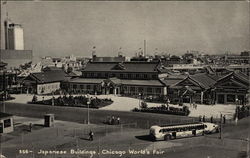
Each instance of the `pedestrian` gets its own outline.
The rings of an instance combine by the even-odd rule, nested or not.
[[[213,122],[213,116],[211,116],[210,121],[212,124]]]
[[[223,119],[223,124],[227,123],[226,122],[226,116],[224,114]]]
[[[29,131],[32,132],[32,123],[30,123],[29,126]]]
[[[117,124],[120,124],[120,119],[121,118],[117,117]]]
[[[202,122],[202,117],[203,116],[199,115],[199,122]]]
[[[205,115],[203,115],[203,122],[205,122]]]
[[[91,130],[89,133],[89,140],[92,141],[93,141],[93,138],[94,134]]]
[[[115,117],[113,115],[111,119],[111,124],[114,125]]]

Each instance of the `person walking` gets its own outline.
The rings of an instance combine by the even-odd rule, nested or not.
[[[112,115],[111,121],[111,125],[114,125],[115,121],[115,117],[113,116]]]
[[[30,123],[29,126],[29,131],[32,132],[32,123]]]
[[[202,116],[200,114],[199,118],[199,122],[202,122]]]
[[[203,115],[203,122],[205,122],[205,115]]]
[[[227,123],[226,122],[226,116],[224,114],[223,119],[223,124]]]
[[[212,124],[213,122],[213,116],[211,116],[210,121]]]
[[[91,130],[89,133],[89,140],[92,141],[93,141],[93,138],[94,134]]]
[[[120,119],[121,118],[117,117],[117,124],[120,124]]]

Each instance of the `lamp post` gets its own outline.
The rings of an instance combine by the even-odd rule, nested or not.
[[[139,93],[139,108],[140,110],[140,105],[141,93]]]
[[[90,124],[89,117],[89,110],[90,98],[88,93],[87,95],[87,107],[88,105],[87,112],[87,124]]]

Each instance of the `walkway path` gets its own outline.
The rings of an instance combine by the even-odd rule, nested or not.
[[[189,106],[191,112],[189,116],[193,117],[197,117],[205,115],[207,118],[212,116],[215,118],[219,118],[221,114],[226,115],[226,118],[229,119],[233,118],[234,113],[236,108],[235,105],[222,105],[224,104],[208,105],[198,104],[196,109],[189,104],[184,104],[188,106]],[[139,105],[141,101],[135,98],[124,97],[112,95],[99,95],[96,97],[101,98],[111,98],[114,102],[110,105],[102,108],[100,109],[107,110],[126,111],[130,111],[135,108],[139,108]],[[18,95],[11,95],[16,98],[13,100],[7,102],[25,103],[32,100],[33,96],[34,95],[20,94]],[[160,103],[147,103],[149,108],[150,107],[159,106],[162,104]],[[53,97],[51,96],[44,96],[45,101],[47,99],[49,99]],[[43,96],[37,96],[38,100],[42,100]],[[173,106],[178,107],[178,105],[174,105],[172,104],[169,106]],[[59,97],[56,94],[55,97]]]

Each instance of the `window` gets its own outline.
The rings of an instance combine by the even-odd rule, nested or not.
[[[139,73],[138,75],[137,73],[135,78],[138,78],[136,79],[140,78]]]
[[[143,87],[138,87],[138,92],[141,93],[143,92]]]
[[[152,93],[152,88],[150,87],[147,88],[147,92],[148,94]]]
[[[128,74],[123,74],[123,78],[128,78]]]
[[[161,92],[161,88],[156,88],[156,93],[160,94]]]
[[[143,75],[145,80],[146,79],[148,78],[148,75],[146,74]]]
[[[227,102],[235,102],[235,95],[227,95]]]
[[[125,76],[122,74],[120,74],[120,78],[123,78]]]
[[[4,120],[4,128],[10,127],[11,125],[11,119],[6,119],[8,120]]]
[[[108,78],[109,74],[107,73],[105,73],[105,77]]]
[[[153,80],[154,79],[157,79],[157,75],[152,75]]]
[[[131,79],[132,78],[132,74],[128,74],[128,78]]]
[[[77,85],[75,84],[73,84],[73,89],[77,89]]]
[[[135,92],[135,87],[130,87],[130,91]]]
[[[127,91],[127,86],[124,86],[123,89],[125,91]]]
[[[84,85],[80,85],[80,89],[84,89]]]
[[[87,85],[87,88],[88,90],[91,89],[91,85]]]

